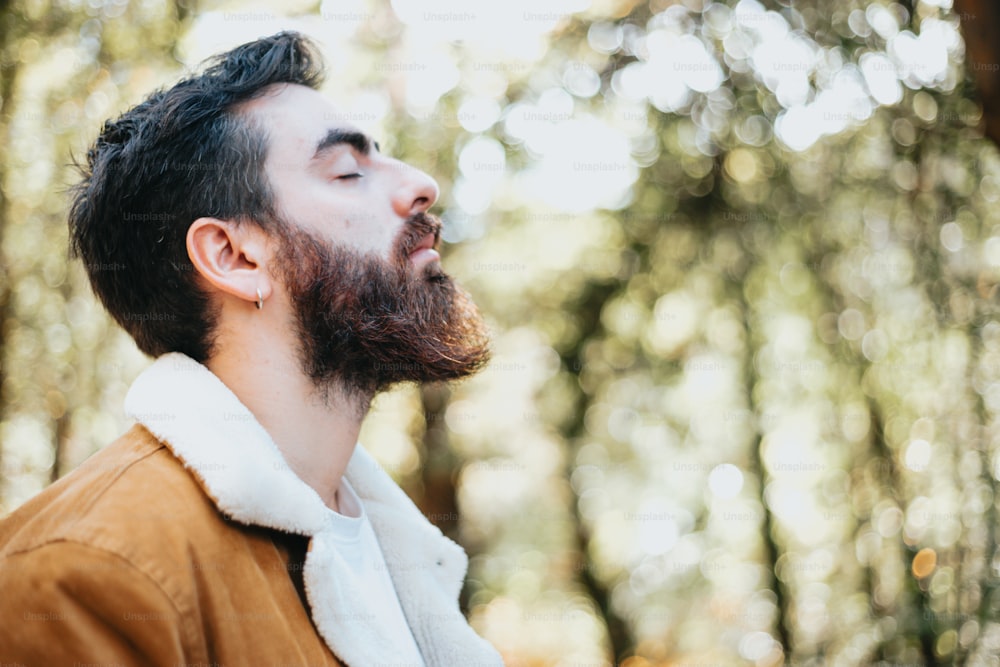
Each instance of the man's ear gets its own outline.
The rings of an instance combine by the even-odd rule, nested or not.
[[[202,217],[194,221],[188,229],[186,243],[188,255],[196,271],[212,286],[221,292],[234,296],[252,305],[258,302],[258,289],[262,298],[266,299],[271,293],[271,280],[265,267],[268,249],[267,237],[263,230],[251,223],[238,224],[232,221],[208,217]]]

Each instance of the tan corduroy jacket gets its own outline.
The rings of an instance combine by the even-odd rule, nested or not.
[[[224,666],[345,665],[356,667],[405,664],[348,572],[327,531],[328,510],[315,492],[291,472],[275,445],[253,416],[207,368],[178,353],[162,356],[134,382],[125,409],[139,422],[121,438],[0,521],[0,664],[46,667],[100,665]],[[358,446],[345,475],[360,498],[380,544],[402,608],[427,666],[501,666],[500,655],[468,626],[456,603],[468,562],[463,550],[433,527],[369,455]]]

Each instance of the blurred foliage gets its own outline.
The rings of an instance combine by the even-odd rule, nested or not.
[[[472,621],[516,665],[739,665],[996,664],[1000,646],[996,492],[1000,466],[1000,325],[995,320],[1000,267],[1000,160],[981,134],[956,16],[948,0],[891,2],[550,0],[478,6],[416,0],[177,5],[155,0],[84,3],[12,2],[2,21],[2,205],[0,512],[10,510],[123,430],[122,393],[146,361],[100,311],[78,265],[66,263],[64,187],[75,179],[67,163],[91,141],[101,122],[220,48],[292,26],[320,39],[331,63],[328,91],[348,120],[380,136],[384,149],[438,177],[450,249],[444,263],[474,294],[496,329],[495,360],[484,373],[449,390],[404,388],[379,398],[361,439],[436,521],[462,541],[473,557],[467,601]]]

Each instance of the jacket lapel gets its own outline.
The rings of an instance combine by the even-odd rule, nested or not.
[[[125,400],[125,412],[161,440],[196,478],[222,513],[239,522],[312,537],[304,568],[306,591],[315,625],[333,652],[349,665],[403,664],[391,638],[383,636],[364,595],[353,581],[327,530],[328,509],[318,494],[292,472],[271,437],[239,399],[206,367],[178,352],[161,356],[135,380]],[[471,630],[456,604],[469,562],[463,550],[430,524],[400,488],[362,447],[356,446],[345,475],[361,499],[378,540],[405,615],[428,666],[468,664],[503,665],[495,649]]]

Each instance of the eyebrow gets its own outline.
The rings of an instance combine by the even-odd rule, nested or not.
[[[314,154],[313,159],[317,159],[330,150],[340,145],[349,145],[358,152],[364,155],[368,155],[371,151],[373,145],[377,153],[380,149],[378,142],[373,141],[366,134],[352,130],[332,129],[327,132],[324,138],[319,141]]]

